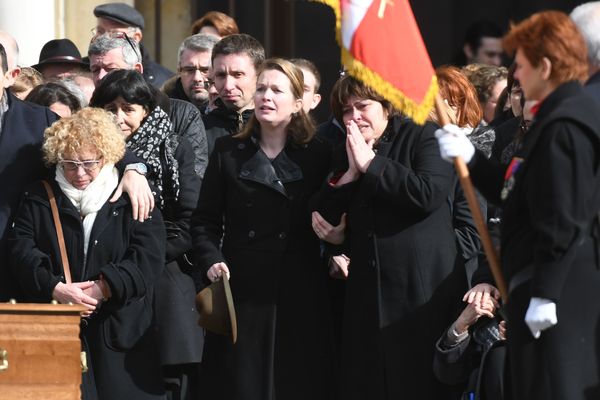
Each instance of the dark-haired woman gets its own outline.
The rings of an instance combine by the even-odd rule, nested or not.
[[[78,98],[61,83],[51,82],[36,86],[28,95],[24,100],[47,107],[61,117],[66,117],[81,109],[81,104]]]
[[[189,231],[190,218],[197,201],[200,184],[200,179],[194,170],[194,155],[190,145],[184,139],[173,133],[168,116],[156,103],[156,89],[146,82],[139,72],[131,70],[116,70],[107,75],[95,91],[90,103],[93,107],[101,107],[115,115],[129,149],[144,161],[148,168],[147,179],[156,190],[157,203],[163,215],[167,231],[166,256],[166,266],[157,284],[155,298],[156,322],[159,349],[165,376],[172,396],[184,395],[195,390],[192,386],[197,380],[189,380],[189,375],[194,375],[202,354],[203,334],[197,323],[195,308],[195,288],[192,278],[182,272],[190,272],[190,266],[186,254],[191,248],[191,237]]]
[[[194,258],[211,282],[217,280],[224,274],[230,275],[238,329],[237,343],[233,345],[230,338],[207,333],[202,366],[203,397],[219,400],[331,399],[331,345],[326,286],[328,275],[321,263],[319,241],[312,230],[309,200],[319,189],[328,172],[330,153],[329,146],[314,137],[314,126],[302,108],[303,82],[302,71],[286,60],[273,59],[265,61],[259,74],[254,98],[255,112],[248,124],[238,135],[218,139],[207,168],[197,208],[192,219],[192,234],[194,242]]]
[[[396,115],[391,104],[361,82],[347,75],[336,83],[332,92],[332,106],[336,119],[344,123],[347,133],[346,147],[339,164],[333,166],[333,180],[322,190],[319,211],[330,223],[337,225],[343,212],[347,213],[348,227],[346,245],[351,262],[347,281],[342,350],[341,399],[436,399],[444,397],[443,387],[435,379],[431,366],[434,346],[438,334],[450,324],[456,304],[446,299],[458,298],[450,276],[454,268],[456,249],[449,195],[453,185],[453,170],[440,159],[433,124],[418,126],[409,119]],[[464,270],[457,275],[464,282]]]

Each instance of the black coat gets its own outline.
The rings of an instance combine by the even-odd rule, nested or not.
[[[239,112],[229,110],[219,98],[216,102],[217,107],[206,114],[203,114],[202,117],[206,131],[206,135],[208,143],[208,155],[212,154],[217,139],[221,137],[236,134],[248,121],[254,112],[254,109],[250,109]]]
[[[430,399],[439,398],[439,388],[431,369],[434,345],[438,335],[451,322],[465,282],[465,274],[462,265],[453,272],[456,255],[456,241],[448,198],[455,182],[452,167],[440,158],[433,124],[418,126],[408,119],[397,117],[390,120],[367,172],[359,180],[337,188],[327,185],[323,188],[319,209],[328,221],[336,225],[342,212],[348,212],[350,265],[346,291],[346,302],[342,356],[342,399],[376,399],[401,398]],[[333,171],[344,171],[347,166],[343,165]]]
[[[585,92],[591,97],[600,105],[600,72],[597,72],[589,78],[584,87]]]
[[[162,385],[157,352],[149,330],[152,319],[152,296],[154,284],[164,264],[164,227],[160,213],[155,208],[150,219],[142,223],[132,220],[132,206],[124,195],[114,203],[108,202],[98,211],[90,237],[87,258],[84,263],[84,239],[82,223],[78,212],[56,183],[52,181],[62,225],[73,282],[78,282],[97,279],[101,273],[110,287],[112,295],[89,320],[82,330],[83,347],[89,352],[88,358],[100,399],[148,399],[161,398]],[[10,264],[18,282],[26,295],[25,302],[50,302],[55,285],[64,279],[57,238],[47,195],[40,181],[27,187],[15,217],[9,240],[10,254]]]
[[[0,192],[0,259],[7,260],[6,247],[6,232],[10,224],[13,212],[17,208],[21,194],[25,186],[45,176],[46,172],[42,161],[41,148],[44,130],[57,119],[57,115],[51,112],[48,108],[21,101],[5,90],[3,95],[7,97],[9,107],[4,116],[0,132],[0,181],[2,188]],[[6,262],[0,262],[0,302],[6,302],[10,297],[19,299],[19,294]]]
[[[226,262],[231,272],[231,287],[237,316],[238,338],[234,346],[230,338],[207,333],[202,364],[203,372],[201,383],[204,397],[212,399],[254,399],[258,400],[331,399],[331,336],[326,287],[328,273],[320,261],[320,248],[318,239],[312,230],[308,200],[320,187],[329,169],[330,147],[316,138],[306,145],[287,144],[283,151],[271,162],[252,138],[239,139],[229,136],[218,140],[207,169],[197,208],[192,218],[192,232],[195,260],[205,273],[216,262]]]
[[[144,46],[140,44],[140,49],[142,57],[143,71],[143,75],[149,83],[153,85],[155,88],[159,89],[164,83],[166,81],[174,75],[174,73],[163,66],[154,61],[150,56],[147,50]]]
[[[504,273],[509,282],[516,276],[525,276],[527,270],[533,274],[529,280],[525,279],[510,293],[507,309],[508,349],[513,399],[568,399],[572,400],[596,398],[600,396],[598,357],[600,350],[598,327],[600,323],[600,299],[597,295],[600,279],[596,239],[598,235],[597,213],[600,208],[600,114],[597,103],[585,95],[579,83],[571,82],[560,86],[543,101],[529,131],[524,135],[523,144],[513,160],[512,177],[504,181],[505,171],[495,168],[477,152],[469,166],[475,183],[491,201],[502,202],[501,193],[506,194],[503,206],[501,256]],[[548,298],[556,303],[558,324],[542,333],[536,341],[523,321],[531,297]]]
[[[157,283],[155,301],[157,341],[162,365],[172,365],[197,363],[201,361],[204,338],[203,330],[197,323],[198,316],[195,306],[196,287],[191,276],[195,276],[188,254],[193,247],[190,232],[190,220],[197,203],[200,189],[201,179],[194,171],[194,153],[188,141],[183,138],[176,140],[176,135],[171,142],[175,149],[174,156],[178,163],[179,181],[179,194],[176,201],[170,188],[164,187],[165,204],[162,212],[166,227],[166,265]],[[161,159],[163,172],[171,169],[165,155]]]
[[[186,101],[167,97],[164,93],[158,92],[157,100],[159,105],[168,115],[173,127],[173,131],[181,137],[189,142],[195,154],[195,168],[196,174],[203,178],[208,160],[208,146],[205,129],[200,111],[192,104]]]

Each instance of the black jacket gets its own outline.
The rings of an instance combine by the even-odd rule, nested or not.
[[[328,171],[330,152],[328,145],[315,138],[305,146],[288,143],[282,152],[271,162],[252,138],[240,139],[228,136],[218,140],[208,166],[197,208],[192,218],[192,232],[195,260],[204,272],[215,262],[226,262],[231,272],[231,286],[237,318],[238,342],[232,346],[230,338],[207,333],[202,364],[204,369],[201,384],[208,399],[331,399],[332,370],[331,355],[331,335],[326,287],[328,275],[320,260],[319,242],[311,227],[310,196],[317,192]]]
[[[191,103],[195,105],[202,114],[204,114],[209,101],[207,100],[199,104],[195,104],[189,99],[184,90],[181,81],[181,77],[175,76],[166,81],[161,90],[170,98],[175,99],[186,101]]]
[[[132,387],[129,376],[137,369],[144,369],[152,364],[154,348],[146,346],[143,338],[147,333],[152,320],[152,297],[154,284],[164,265],[165,230],[160,213],[156,208],[151,214],[151,218],[142,223],[133,220],[131,205],[125,195],[114,203],[107,203],[98,211],[90,237],[87,257],[84,261],[84,239],[82,223],[78,212],[53,179],[51,180],[61,220],[73,282],[78,282],[97,279],[101,273],[110,287],[112,297],[99,308],[89,321],[89,325],[82,332],[85,347],[89,351],[92,368],[101,399],[138,397],[124,397],[136,392],[152,392],[159,368],[156,362],[153,375],[142,376]],[[47,195],[41,182],[36,182],[28,187],[24,193],[10,233],[10,264],[18,283],[26,294],[25,301],[48,303],[52,298],[52,292],[57,283],[64,280],[59,248],[52,215]],[[123,353],[127,353],[132,349],[138,349],[128,357],[128,368],[122,361]],[[141,351],[144,355],[136,356]]]
[[[196,174],[202,178],[208,162],[208,147],[205,129],[201,114],[194,105],[186,101],[170,98],[161,92],[158,92],[158,103],[163,110],[168,114],[173,127],[173,131],[181,137],[187,140],[193,149],[195,156],[195,168]]]
[[[254,109],[249,109],[240,113],[226,108],[222,101],[218,100],[216,102],[217,107],[209,112],[209,113],[202,116],[206,131],[206,135],[208,142],[208,153],[210,157],[214,148],[216,140],[220,137],[232,135],[238,133],[254,113]]]
[[[160,89],[164,82],[174,75],[174,73],[163,66],[154,61],[145,47],[140,43],[140,50],[142,54],[143,75],[149,83],[153,85],[155,88]]]
[[[596,102],[600,105],[600,72],[597,72],[589,78],[584,87],[585,92],[591,97],[593,97]]]
[[[17,209],[20,197],[25,186],[45,176],[46,172],[42,159],[41,148],[44,130],[57,119],[57,115],[53,113],[47,108],[19,100],[8,91],[4,91],[4,96],[7,96],[9,107],[4,116],[0,133],[0,180],[2,187],[0,191],[0,259],[7,260],[6,245],[6,239],[7,229],[10,225],[13,212]],[[12,278],[6,262],[1,262],[0,267],[0,302],[6,302],[10,297],[19,298],[17,286]]]

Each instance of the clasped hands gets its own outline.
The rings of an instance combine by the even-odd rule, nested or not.
[[[533,337],[537,339],[541,336],[541,332],[557,324],[558,323],[556,309],[556,305],[552,300],[536,297],[532,297],[525,315],[524,321],[530,330]],[[470,304],[473,303],[482,305],[487,303],[491,297],[497,301],[500,297],[499,291],[491,285],[487,284],[479,284],[474,287],[465,294],[463,300]]]
[[[346,137],[346,151],[349,165],[348,169],[336,184],[338,186],[357,180],[361,174],[366,172],[375,155],[373,148],[375,142],[375,138],[367,141],[364,138],[357,125],[354,121],[349,121],[346,125],[347,136]]]

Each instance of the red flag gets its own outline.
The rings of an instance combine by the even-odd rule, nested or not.
[[[331,6],[336,14],[336,36],[342,51],[342,63],[349,74],[365,83],[390,102],[399,110],[419,124],[424,123],[433,105],[438,88],[435,73],[408,0],[314,0]]]

